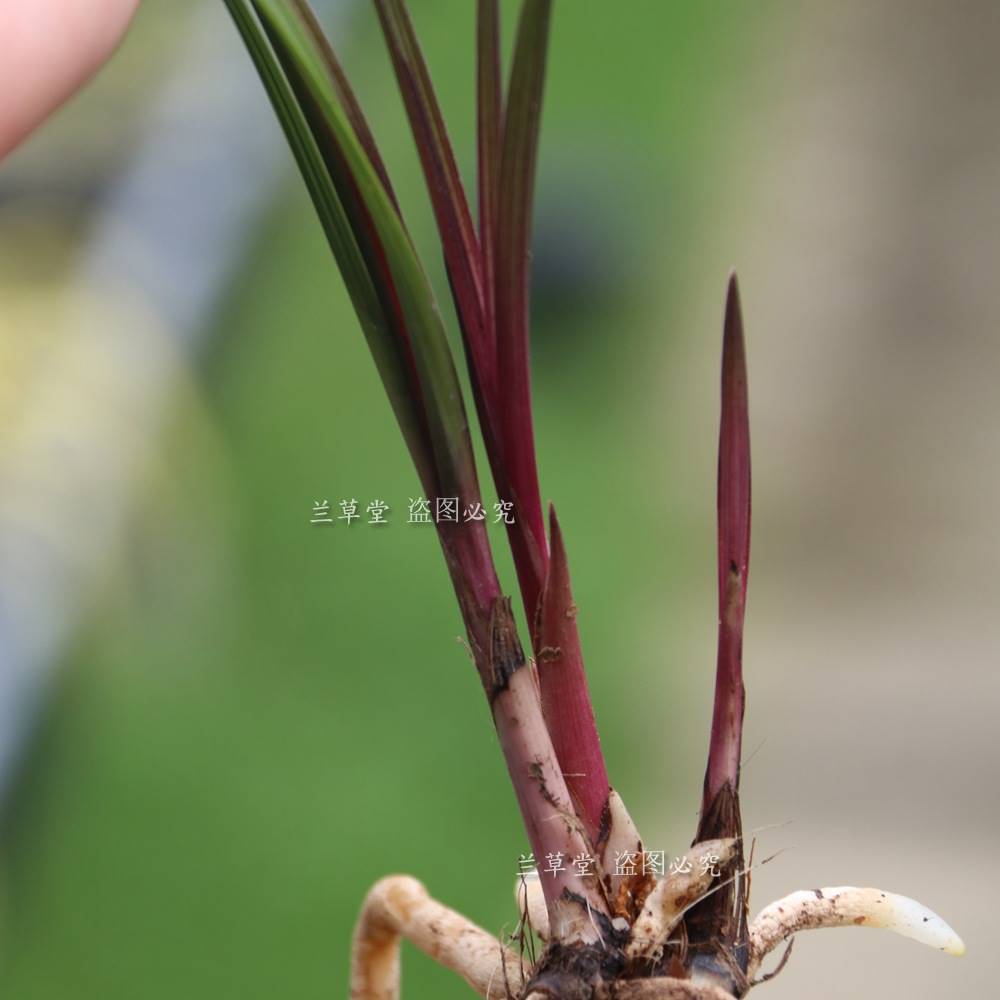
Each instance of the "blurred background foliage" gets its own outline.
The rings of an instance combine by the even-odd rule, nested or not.
[[[513,927],[512,877],[525,840],[477,678],[457,638],[461,627],[432,528],[402,523],[417,481],[301,183],[287,169],[191,364],[179,374],[162,431],[147,446],[129,517],[99,579],[4,804],[0,862],[0,989],[17,1000],[332,997],[345,988],[351,924],[366,889],[383,873],[413,872],[441,899],[493,930]],[[565,531],[594,698],[611,774],[654,846],[681,853],[693,828],[707,728],[712,671],[716,364],[726,264],[715,243],[738,226],[740,209],[727,194],[750,147],[744,116],[758,93],[772,93],[774,60],[801,31],[797,4],[557,3],[544,118],[536,231],[534,385],[543,495],[556,502]],[[185,45],[181,4],[146,4],[125,47],[100,80],[4,168],[0,253],[11,295],[47,297],[87,236],[95,190],[112,183],[151,93]],[[334,38],[365,107],[443,304],[449,301],[416,159],[372,10],[352,5]],[[474,150],[472,16],[467,0],[411,4],[467,180]],[[389,527],[309,524],[313,501],[382,498],[393,508]],[[466,988],[429,962],[407,955],[403,989],[408,997],[465,997]],[[755,318],[753,286],[747,296],[753,394]],[[891,887],[923,896],[920,879]],[[783,712],[812,711],[790,695]],[[514,588],[509,560],[501,556],[502,578]],[[480,462],[485,499],[495,494]],[[753,578],[749,643],[755,640]],[[508,44],[515,10],[505,5]],[[828,878],[814,854],[815,879]]]

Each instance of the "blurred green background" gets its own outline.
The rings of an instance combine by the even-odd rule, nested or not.
[[[345,990],[351,925],[367,887],[386,872],[412,872],[437,896],[495,932],[513,925],[512,875],[525,840],[477,677],[458,641],[460,623],[432,529],[402,523],[417,483],[350,307],[298,179],[289,170],[215,316],[205,348],[178,381],[163,433],[150,442],[122,544],[109,557],[3,810],[0,850],[0,992],[16,1000],[329,997]],[[746,125],[751,107],[766,120],[771,96],[788,96],[775,62],[806,37],[809,12],[784,4],[608,2],[557,3],[543,127],[536,235],[535,411],[543,495],[557,504],[567,539],[591,685],[611,774],[654,846],[681,851],[693,827],[705,743],[712,672],[715,371],[726,267],[766,252],[764,236],[718,248],[752,210],[732,198],[732,187],[775,170],[782,155]],[[97,178],[128,141],[128,123],[186,41],[172,12],[147,4],[116,63],[7,169],[53,171],[60,150],[91,142],[102,147],[76,173]],[[360,4],[334,38],[372,123],[443,303],[448,302],[421,177],[372,11]],[[415,19],[467,178],[473,151],[471,4],[460,0],[413,4]],[[45,294],[87,232],[85,209],[47,204],[35,262],[9,262],[7,282]],[[786,592],[767,589],[789,551],[824,534],[780,507],[763,513],[762,632],[780,627]],[[395,510],[389,528],[310,525],[313,501],[384,498]],[[751,690],[750,711],[770,696],[773,709],[747,743],[776,738],[782,755],[780,718],[817,710],[778,680]],[[783,365],[781,341],[754,355],[754,290],[748,308],[752,367],[767,370],[759,398],[809,393]],[[804,463],[790,416],[769,414],[763,403],[764,470]],[[466,987],[428,961],[406,953],[406,997],[465,997]],[[803,813],[793,790],[784,812],[748,811],[761,824]],[[7,207],[8,234],[36,230]],[[900,889],[923,898],[919,867]],[[123,126],[110,127],[107,110],[124,102]],[[835,880],[813,853],[812,880]],[[809,328],[784,328],[784,342],[809,337]],[[815,739],[838,739],[839,715]],[[752,216],[761,234],[780,213]],[[884,960],[912,969],[905,949]],[[508,43],[515,9],[504,5]],[[502,579],[515,588],[505,553]]]

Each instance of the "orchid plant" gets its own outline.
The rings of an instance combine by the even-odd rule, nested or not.
[[[352,948],[351,993],[353,1000],[389,1000],[399,995],[399,945],[404,937],[459,974],[483,997],[737,998],[771,975],[759,973],[764,956],[802,929],[856,924],[886,927],[953,954],[963,953],[963,943],[944,921],[912,900],[872,888],[837,887],[793,893],[749,919],[749,868],[741,827],[739,789],[744,698],[742,648],[750,542],[750,450],[744,333],[736,276],[729,279],[723,328],[718,487],[718,655],[708,760],[693,854],[713,859],[712,867],[660,873],[620,862],[643,855],[643,840],[608,777],[588,692],[566,552],[555,509],[543,510],[535,454],[530,391],[530,250],[534,182],[552,1],[523,0],[506,86],[501,67],[498,0],[476,0],[477,204],[474,222],[431,79],[403,0],[373,0],[426,178],[462,341],[475,409],[497,494],[515,505],[507,533],[530,634],[527,655],[518,635],[510,599],[501,588],[484,522],[439,520],[436,527],[474,662],[486,695],[534,857],[588,858],[591,863],[523,877],[517,887],[522,946],[533,931],[546,945],[537,958],[495,937],[435,900],[411,877],[391,876],[374,885],[363,905]],[[458,498],[459,510],[482,502],[466,406],[440,310],[407,229],[383,160],[341,65],[305,0],[225,0],[275,108],[352,301],[426,496]]]

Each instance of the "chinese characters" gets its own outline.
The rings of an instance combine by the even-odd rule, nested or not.
[[[687,874],[697,870],[699,875],[716,878],[721,876],[720,855],[708,853],[690,859],[686,854],[668,861],[664,851],[616,852],[613,874],[620,876],[648,875],[661,877],[674,874]],[[563,871],[572,871],[578,875],[596,874],[597,860],[590,855],[580,854],[570,858],[560,852],[546,854],[542,865],[537,864],[533,854],[521,854],[518,859],[518,874],[525,875],[536,871],[541,875],[553,876]]]
[[[407,524],[428,524],[486,522],[489,515],[483,504],[478,501],[462,505],[458,496],[429,498],[421,497],[409,498],[405,510],[405,518],[401,510],[399,515]],[[313,502],[310,523],[316,525],[331,525],[343,523],[349,526],[356,522],[372,525],[385,525],[390,523],[390,512],[394,509],[382,499],[373,499],[362,507],[356,497],[338,500],[335,508],[328,499],[320,499]],[[515,524],[513,501],[500,499],[492,505],[492,523]]]

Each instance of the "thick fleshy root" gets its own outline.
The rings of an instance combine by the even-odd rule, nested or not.
[[[461,976],[480,996],[492,1000],[522,993],[525,983],[525,974],[520,957],[487,932],[458,913],[431,898],[422,884],[411,876],[396,875],[383,878],[372,887],[365,900],[354,933],[351,967],[351,1000],[398,1000],[400,993],[400,947],[402,939],[408,940],[437,962]]]
[[[660,880],[628,936],[608,924],[609,939],[599,945],[551,943],[535,967],[527,967],[520,956],[468,919],[431,898],[419,881],[404,875],[386,877],[375,884],[366,898],[355,930],[351,968],[351,1000],[400,1000],[400,941],[407,939],[441,965],[457,973],[485,1000],[507,1000],[524,995],[524,1000],[560,1000],[585,995],[596,1000],[732,1000],[731,992],[697,974],[690,978],[654,977],[625,979],[628,960],[658,958],[657,951],[689,905],[710,890],[710,874],[699,872],[675,873]],[[857,926],[883,927],[953,955],[964,955],[964,943],[944,920],[912,899],[874,888],[839,887],[798,891],[764,908],[749,928],[749,963],[739,996],[752,984],[765,956],[800,931],[824,927]],[[534,932],[548,936],[547,913],[537,875],[522,880],[518,908],[532,919]],[[697,844],[704,854],[720,855],[720,864],[735,849],[733,840]]]
[[[945,921],[932,911],[910,898],[876,889],[841,886],[795,892],[767,906],[752,923],[749,936],[750,952],[748,975],[752,978],[764,957],[781,943],[802,930],[830,927],[861,926],[885,928],[955,956],[964,955],[965,947],[961,939]]]

